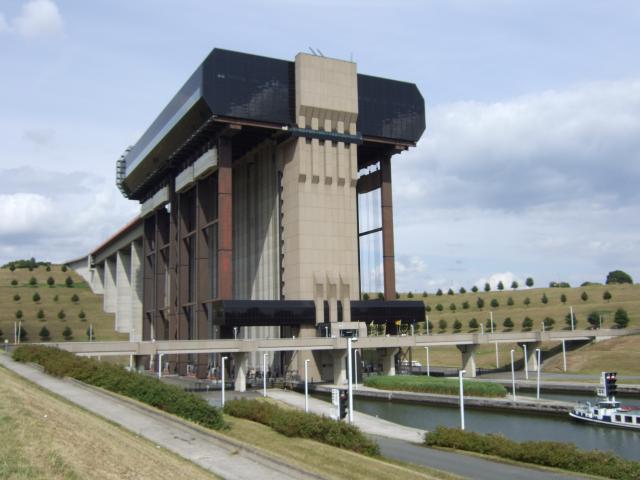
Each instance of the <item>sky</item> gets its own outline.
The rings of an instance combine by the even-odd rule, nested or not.
[[[21,257],[63,261],[83,256],[139,213],[139,204],[125,200],[115,187],[115,162],[127,146],[133,144],[213,47],[217,47],[291,60],[297,52],[319,47],[326,56],[356,61],[359,72],[417,83],[427,105],[427,129],[417,147],[393,158],[396,271],[399,292],[444,289],[533,278],[538,286],[561,280],[577,286],[584,281],[604,281],[608,271],[621,269],[640,279],[640,2],[635,1],[397,0],[250,1],[160,0],[0,0],[0,264]]]

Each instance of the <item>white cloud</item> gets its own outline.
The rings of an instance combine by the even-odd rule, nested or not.
[[[515,275],[511,272],[505,272],[501,273],[495,273],[491,275],[487,278],[484,277],[477,280],[474,285],[478,287],[479,289],[483,289],[485,284],[488,282],[492,290],[497,290],[498,283],[502,282],[505,289],[510,289],[513,281],[517,281],[520,286],[524,286],[524,281],[520,278]]]
[[[31,0],[23,6],[20,15],[14,19],[12,26],[20,35],[29,38],[56,35],[62,33],[63,27],[63,21],[57,6],[52,0]]]

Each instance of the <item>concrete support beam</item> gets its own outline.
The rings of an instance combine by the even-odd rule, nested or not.
[[[130,249],[125,250],[119,250],[116,255],[116,290],[117,294],[116,305],[116,332],[126,333],[130,332],[131,326],[131,299],[132,295],[131,284],[131,260]]]
[[[234,387],[235,392],[246,392],[246,378],[248,366],[248,361],[249,353],[233,353],[232,356],[235,370]]]
[[[386,348],[385,354],[382,358],[382,366],[384,375],[392,376],[396,376],[396,356],[399,351],[399,348]]]
[[[340,386],[345,385],[347,381],[347,371],[346,366],[347,350],[335,350],[332,352],[333,362],[333,384]]]
[[[104,285],[103,308],[106,313],[115,313],[116,311],[117,298],[116,283],[116,260],[115,255],[106,259],[104,263]]]
[[[380,160],[381,182],[381,202],[383,254],[384,296],[386,300],[395,300],[396,291],[395,278],[394,236],[393,231],[393,217],[392,194],[391,169],[391,156],[385,156]]]
[[[524,354],[524,345],[528,346],[527,347],[527,366],[529,371],[537,371],[538,367],[536,354],[535,350],[541,346],[541,342],[527,342],[525,343],[519,343],[520,348],[522,348]]]
[[[468,377],[476,377],[477,375],[475,356],[477,350],[479,345],[475,344],[476,345],[458,345],[457,347],[460,351],[462,355],[462,363],[461,368],[467,372],[466,375]]]
[[[133,242],[131,246],[131,265],[130,269],[131,275],[131,318],[130,341],[142,341],[143,301],[143,273],[142,269],[143,255],[143,249],[142,240],[140,239]]]

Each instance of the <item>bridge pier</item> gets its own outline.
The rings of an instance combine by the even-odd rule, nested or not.
[[[520,348],[522,348],[524,353],[524,345],[526,345],[527,366],[529,371],[537,371],[538,367],[536,354],[535,350],[541,346],[541,342],[523,342],[518,344]]]
[[[246,379],[248,364],[248,360],[249,354],[245,352],[232,353],[235,372],[234,385],[234,390],[237,392],[246,392]]]
[[[462,355],[462,369],[466,371],[466,377],[476,377],[477,375],[475,356],[478,346],[477,344],[470,344],[468,345],[457,345],[457,347],[460,351]]]
[[[344,385],[347,381],[346,366],[347,350],[335,350],[332,352],[333,362],[333,383],[339,386]]]
[[[382,366],[384,375],[392,376],[396,376],[396,356],[399,351],[399,348],[386,348],[384,355],[382,358]]]

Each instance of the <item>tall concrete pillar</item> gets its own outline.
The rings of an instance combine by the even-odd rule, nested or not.
[[[246,392],[246,379],[248,364],[248,353],[242,352],[237,353],[233,353],[232,355],[234,363],[235,372],[234,385],[234,390],[237,392]]]
[[[523,349],[523,355],[524,353],[524,344],[527,348],[527,366],[529,371],[537,371],[538,367],[536,351],[535,350],[541,346],[541,342],[528,342],[526,343],[521,343],[517,344]]]
[[[476,377],[477,375],[475,356],[476,350],[477,352],[478,345],[458,345],[457,347],[460,351],[462,355],[462,369],[467,371],[466,376],[469,377]]]
[[[125,333],[129,333],[131,328],[131,299],[132,295],[131,284],[131,257],[129,249],[118,250],[116,257],[116,290],[117,294],[116,307],[116,331]]]
[[[99,264],[91,269],[91,288],[94,294],[104,294],[104,264]]]
[[[108,313],[115,313],[116,311],[117,298],[116,283],[116,260],[115,255],[106,259],[104,263],[104,287],[103,306],[103,310]]]
[[[395,362],[397,353],[399,352],[399,348],[387,348],[384,355],[382,359],[383,374],[390,376],[395,376],[396,374]]]
[[[131,276],[131,320],[130,341],[138,341],[142,340],[143,318],[143,273],[142,269],[143,253],[143,246],[141,240],[135,240],[131,246],[131,264],[130,268]]]
[[[333,383],[338,386],[343,386],[347,381],[346,358],[347,360],[347,350],[335,350],[332,352],[333,362]]]

